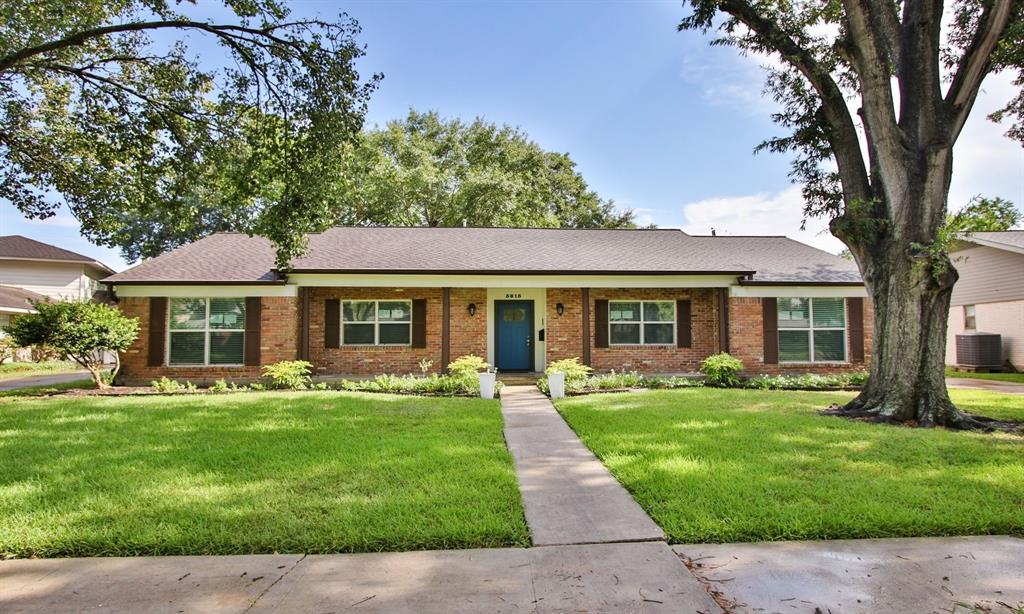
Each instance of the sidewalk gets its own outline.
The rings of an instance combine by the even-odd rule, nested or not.
[[[947,377],[946,382],[948,387],[984,390],[1008,394],[1019,394],[1024,395],[1024,384],[994,380],[989,380],[973,378],[963,378]]]
[[[532,542],[534,546],[648,541],[666,539],[663,532],[575,434],[557,412],[548,398],[534,386],[505,386],[501,393],[501,404],[505,425],[506,442],[513,457]]]
[[[91,377],[88,371],[83,370],[71,373],[53,374],[45,374],[35,375],[0,381],[0,391],[5,391],[19,388],[35,386],[47,386],[85,379],[89,379]]]

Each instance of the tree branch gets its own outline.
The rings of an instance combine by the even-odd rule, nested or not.
[[[764,16],[760,11],[745,0],[722,0],[719,9],[733,16],[760,37],[768,47],[779,53],[784,60],[796,68],[810,83],[817,93],[822,102],[822,114],[827,123],[829,140],[836,158],[845,198],[849,200],[867,201],[872,198],[869,177],[854,123],[841,90],[826,67],[822,66],[811,53],[800,45],[776,22]]]
[[[902,50],[900,32],[901,26],[896,4],[893,0],[864,0],[872,28],[877,34],[880,41],[884,46],[892,65],[899,65],[902,59]]]
[[[274,32],[284,28],[307,25],[328,26],[329,24],[316,20],[308,20],[277,24],[263,28],[256,28],[227,24],[213,24],[205,22],[189,20],[158,20],[160,21],[134,22],[105,26],[74,33],[62,39],[47,42],[36,46],[18,50],[0,58],[0,73],[8,70],[24,60],[53,51],[81,45],[90,40],[114,34],[165,29],[193,29],[208,32],[222,38],[245,38],[239,35],[249,35],[267,39],[279,45],[294,46],[295,42],[275,35]],[[257,42],[250,39],[245,39],[251,42]]]
[[[955,142],[967,119],[983,80],[992,67],[991,58],[996,46],[1006,29],[1013,13],[1014,0],[994,0],[987,8],[979,21],[979,26],[970,45],[964,52],[944,101],[950,115],[950,143]]]

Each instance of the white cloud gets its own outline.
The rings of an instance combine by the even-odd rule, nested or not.
[[[775,194],[764,193],[737,197],[716,197],[682,205],[682,211],[685,222],[681,228],[689,234],[710,234],[712,228],[720,235],[783,235],[833,253],[837,253],[844,248],[843,244],[828,232],[826,219],[807,218],[805,230],[800,230],[803,219],[803,200],[798,186],[793,186]]]

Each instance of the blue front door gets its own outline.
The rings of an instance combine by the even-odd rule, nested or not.
[[[503,371],[529,371],[532,367],[533,301],[496,301],[496,368]]]

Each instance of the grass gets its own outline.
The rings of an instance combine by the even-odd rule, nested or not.
[[[30,362],[8,362],[0,365],[0,381],[15,379],[37,375],[53,375],[73,372],[83,370],[76,363],[64,361],[41,362],[40,363]]]
[[[333,392],[307,392],[157,397],[10,399],[0,400],[0,557],[25,557],[300,552],[315,553],[527,545],[528,537],[510,455],[505,448],[498,402],[475,399],[435,399]]]
[[[993,373],[963,372],[957,371],[951,368],[946,368],[946,377],[957,378],[979,379],[1000,381],[1024,384],[1024,373]]]
[[[1005,434],[987,434],[878,425],[816,415],[818,409],[850,399],[851,393],[767,392],[743,390],[686,389],[565,398],[556,405],[577,433],[675,541],[682,543],[983,534],[1024,534],[1024,437]],[[1005,419],[1024,419],[1024,397],[979,391],[951,390],[951,396],[964,410]]]

